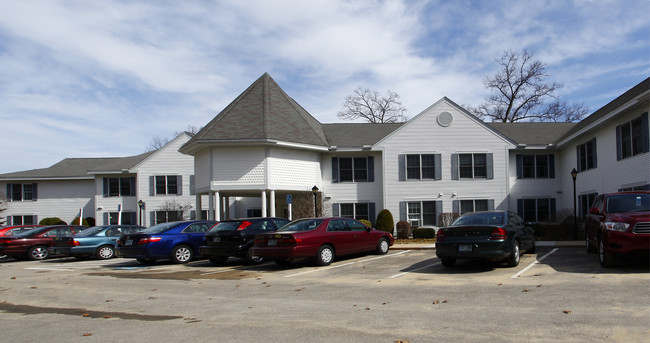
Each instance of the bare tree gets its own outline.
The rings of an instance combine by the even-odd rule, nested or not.
[[[354,90],[352,95],[346,97],[343,105],[344,109],[338,112],[338,118],[345,120],[355,120],[360,118],[366,120],[371,123],[398,123],[407,121],[408,117],[404,114],[406,110],[400,101],[397,93],[388,90],[386,94],[382,96],[377,92],[359,87]]]
[[[182,203],[174,199],[171,200],[165,200],[163,204],[159,207],[159,211],[162,211],[176,213],[177,218],[174,218],[174,220],[188,220],[188,211],[192,208],[192,204]]]
[[[168,143],[174,138],[184,132],[187,132],[191,134],[196,134],[201,128],[197,127],[193,125],[188,125],[187,129],[183,131],[176,131],[172,133],[171,137],[166,137],[158,135],[152,138],[149,144],[146,148],[146,152],[157,150],[161,148]]]
[[[483,104],[476,108],[469,108],[473,113],[482,118],[497,122],[538,121],[578,121],[587,114],[588,110],[581,104],[568,105],[558,100],[555,92],[564,86],[557,82],[548,83],[544,80],[549,76],[546,72],[546,65],[540,61],[532,58],[534,54],[524,49],[520,52],[511,50],[506,51],[496,61],[501,67],[499,72],[491,77],[486,77],[484,83],[492,92]]]
[[[7,200],[4,194],[0,192],[0,226],[5,224],[6,220],[6,216],[2,214],[7,208]]]

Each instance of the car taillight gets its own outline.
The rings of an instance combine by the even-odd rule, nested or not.
[[[8,244],[11,240],[4,239],[0,239],[0,244]]]
[[[247,221],[243,221],[239,226],[237,229],[237,231],[239,231],[243,230],[252,224],[251,222]]]
[[[278,245],[291,246],[293,246],[298,245],[301,241],[301,239],[293,237],[294,236],[288,235],[287,236],[283,236],[280,238],[278,238]]]
[[[144,237],[146,238],[141,238],[138,243],[140,245],[148,243],[152,243],[160,241],[163,238],[161,237]]]
[[[445,235],[444,230],[440,229],[437,232],[436,237],[436,241],[439,242],[444,241],[445,239]]]
[[[68,245],[71,246],[79,246],[81,245],[79,241],[73,240],[72,241],[68,241]]]
[[[505,229],[501,228],[495,228],[492,232],[490,236],[490,240],[506,240],[507,238],[507,232]]]

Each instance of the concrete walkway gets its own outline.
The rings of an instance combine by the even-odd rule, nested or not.
[[[536,244],[537,247],[585,247],[585,241],[537,241]],[[390,249],[395,250],[435,250],[435,243],[431,244],[396,244],[390,247]]]

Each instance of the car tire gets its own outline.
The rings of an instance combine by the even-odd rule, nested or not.
[[[244,258],[246,263],[249,264],[259,264],[263,262],[264,262],[264,258],[259,256],[253,255],[253,249],[249,248],[246,253]]]
[[[213,265],[220,266],[224,265],[227,262],[228,258],[228,257],[219,256],[217,257],[210,257],[209,260]]]
[[[155,259],[145,258],[136,258],[137,261],[142,264],[147,265],[151,265],[155,263],[156,261]]]
[[[456,259],[454,258],[447,257],[444,257],[440,258],[441,262],[444,267],[450,268],[454,266],[456,262]]]
[[[612,267],[614,266],[614,262],[612,254],[608,251],[607,250],[604,243],[602,239],[598,239],[598,249],[599,259],[601,266],[607,268]]]
[[[519,242],[515,240],[512,247],[510,257],[506,258],[506,262],[509,267],[515,267],[519,265],[520,259],[520,249]]]
[[[590,243],[589,236],[590,235],[586,234],[586,245],[587,253],[597,253],[598,251],[597,247],[596,247]]]
[[[49,253],[47,247],[38,245],[40,246],[31,247],[27,252],[27,256],[29,260],[42,260],[46,259],[49,255]]]
[[[324,245],[319,248],[319,249],[316,256],[316,264],[320,266],[325,266],[329,265],[333,262],[334,258],[335,255],[334,250],[330,245]]]
[[[114,257],[115,256],[115,252],[113,247],[109,245],[100,246],[96,251],[94,256],[98,259],[109,259]]]
[[[171,257],[171,261],[176,264],[182,264],[187,263],[191,261],[193,257],[193,253],[191,247],[184,245],[179,245],[172,250]]]
[[[387,239],[382,237],[382,238],[379,239],[376,249],[376,253],[379,255],[383,255],[387,253],[390,245],[388,240]]]

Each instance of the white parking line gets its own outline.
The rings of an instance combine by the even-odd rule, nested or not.
[[[378,259],[388,257],[390,257],[410,252],[410,250],[406,250],[398,253],[385,255],[372,258],[365,259],[363,260],[350,262],[333,266],[325,267],[321,267],[297,273],[283,276],[287,278],[307,274],[315,272],[328,270],[360,263]]]
[[[60,271],[73,271],[76,269],[68,269],[52,267],[44,268],[46,267],[30,267],[28,268],[24,268],[27,270],[41,270]]]
[[[215,271],[203,273],[199,274],[201,275],[206,275],[217,274],[232,271],[239,271],[256,268],[260,266],[252,266],[250,267],[234,267],[230,268],[222,269]]]
[[[441,262],[437,262],[435,263],[418,268],[401,273],[390,276],[389,279],[400,277],[407,274],[431,267],[441,264]]]
[[[516,279],[535,265],[540,263],[543,260],[550,255],[554,253],[558,250],[558,248],[554,248],[554,249],[534,262],[528,265],[528,266],[517,273],[510,277],[512,279]]]

